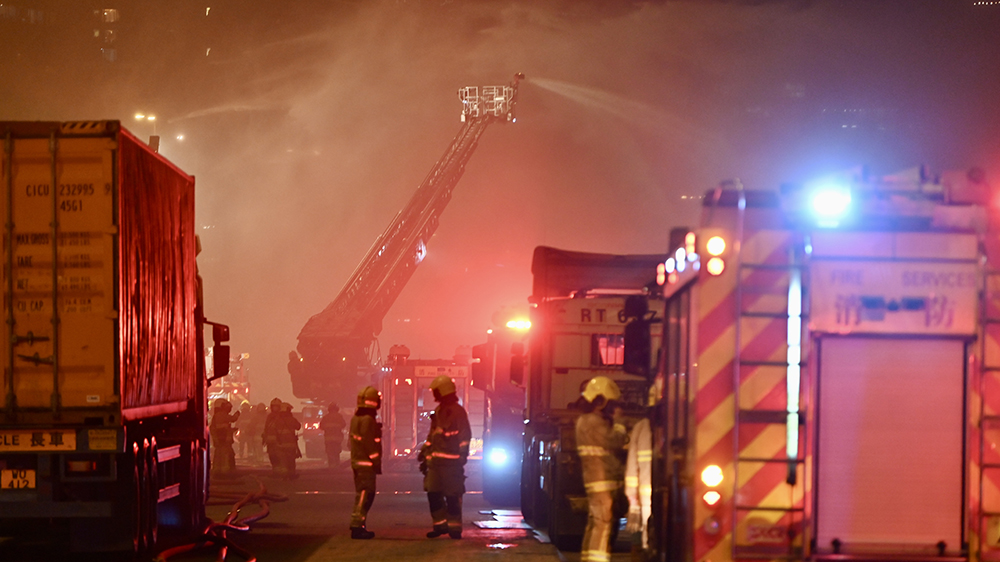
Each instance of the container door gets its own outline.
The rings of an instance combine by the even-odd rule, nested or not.
[[[0,199],[0,213],[9,224],[12,255],[4,251],[4,299],[7,336],[0,355],[6,390],[13,391],[20,409],[97,408],[115,404],[118,399],[115,384],[115,234],[113,214],[113,139],[103,138],[59,138],[53,179],[53,156],[48,138],[14,139],[13,144],[10,185],[4,185],[5,196]],[[53,239],[53,217],[58,221],[57,236]]]
[[[928,554],[937,553],[936,544],[944,540],[948,554],[960,551],[962,539],[965,343],[957,340],[923,339],[842,338],[829,337],[821,340],[819,361],[816,466],[816,552],[833,553],[835,541],[840,544],[840,554],[867,552]]]

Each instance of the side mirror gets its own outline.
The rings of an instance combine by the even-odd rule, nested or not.
[[[473,346],[472,351],[473,358],[479,360],[472,363],[470,368],[471,372],[472,387],[487,391],[493,390],[494,372],[494,352],[495,344],[491,343],[486,343]]]
[[[218,344],[213,346],[213,376],[208,380],[210,381],[226,376],[228,374],[230,362],[230,346]]]
[[[227,375],[229,370],[230,358],[230,346],[221,344],[230,340],[229,326],[205,320],[204,323],[212,326],[213,332],[213,375],[209,380],[209,382]]]
[[[512,344],[511,349],[511,354],[509,376],[511,383],[520,387],[524,387],[524,343],[517,342]]]
[[[639,375],[648,378],[650,374],[651,350],[650,321],[640,318],[629,322],[625,327],[624,334],[624,346],[623,369],[627,373]]]

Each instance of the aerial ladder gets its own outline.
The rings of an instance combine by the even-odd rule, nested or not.
[[[376,240],[333,302],[308,320],[298,336],[297,351],[290,352],[288,368],[295,397],[314,400],[344,400],[356,393],[359,382],[369,382],[361,377],[374,371],[380,363],[377,335],[381,332],[383,319],[426,254],[426,245],[438,226],[440,216],[450,201],[451,195],[486,128],[494,122],[514,122],[518,82],[525,77],[519,72],[508,85],[463,87],[458,92],[462,104],[461,127],[450,146],[418,187],[411,199]]]

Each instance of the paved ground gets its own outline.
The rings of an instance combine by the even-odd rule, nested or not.
[[[547,561],[558,562],[560,553],[522,524],[516,511],[495,510],[481,499],[478,465],[474,462],[469,465],[468,493],[464,496],[464,518],[466,525],[461,541],[443,537],[428,540],[424,534],[432,527],[420,474],[411,466],[404,472],[388,472],[379,478],[379,491],[368,522],[368,528],[376,533],[375,539],[368,541],[350,540],[348,526],[354,492],[350,469],[334,470],[319,466],[320,462],[308,460],[300,464],[299,479],[289,481],[270,478],[267,469],[247,469],[243,477],[233,482],[216,480],[213,486],[213,496],[252,490],[260,481],[269,493],[288,497],[288,501],[273,503],[268,517],[252,525],[249,533],[229,533],[233,540],[262,560],[301,562],[396,560],[436,560],[452,558],[470,562],[514,555],[522,562]],[[215,521],[225,520],[229,506],[210,506],[209,515]],[[215,553],[203,553],[196,556],[185,555],[172,560],[215,560]],[[248,515],[257,511],[255,506],[240,515]]]
[[[472,460],[469,465],[464,510],[465,530],[461,541],[443,537],[428,540],[424,534],[432,527],[420,474],[412,467],[382,475],[377,482],[379,490],[367,526],[377,534],[371,541],[351,540],[348,528],[354,493],[350,469],[331,470],[320,460],[306,459],[299,462],[299,477],[293,481],[273,478],[268,467],[241,466],[237,478],[212,480],[212,504],[207,512],[212,521],[223,522],[235,503],[247,494],[261,491],[280,500],[271,502],[268,516],[250,524],[249,532],[227,532],[233,543],[263,562],[394,561],[399,560],[426,561],[448,559],[464,562],[492,561],[514,557],[520,562],[577,562],[579,553],[559,553],[546,539],[521,523],[517,506],[490,506],[482,498],[478,464]],[[33,561],[52,559],[42,544],[21,544],[15,539],[0,545],[0,559]],[[168,559],[178,562],[205,562],[217,560],[218,550],[213,548],[177,554]],[[253,504],[240,511],[239,518],[252,516],[260,512],[261,506]],[[622,562],[629,560],[629,553],[619,545],[613,561]],[[237,551],[229,550],[227,560],[245,560]]]

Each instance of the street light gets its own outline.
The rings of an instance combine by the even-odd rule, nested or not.
[[[144,121],[152,123],[153,129],[153,135],[156,136],[156,116],[151,114],[137,113],[134,116],[137,121]]]

